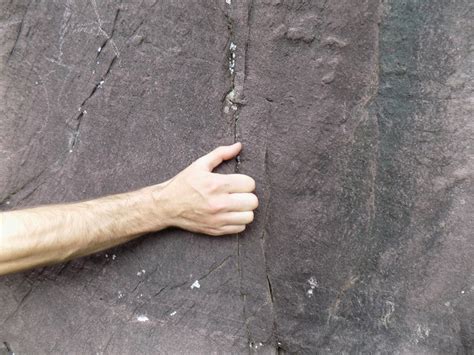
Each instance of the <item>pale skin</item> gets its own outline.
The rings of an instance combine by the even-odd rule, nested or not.
[[[254,212],[258,205],[258,200],[254,192],[256,183],[251,177],[241,174],[219,174],[211,172],[224,161],[236,157],[243,147],[240,143],[228,146],[221,146],[197,160],[170,180],[134,191],[77,203],[52,205],[0,213],[0,276],[37,267],[63,262],[110,248],[151,232],[158,231],[170,227],[176,227],[195,232],[216,236],[239,233],[245,230],[247,224],[253,222]]]

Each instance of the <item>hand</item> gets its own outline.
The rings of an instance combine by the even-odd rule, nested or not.
[[[258,202],[256,195],[252,193],[255,189],[255,182],[251,177],[241,174],[230,174],[226,175],[214,173],[211,171],[226,160],[232,159],[238,155],[242,147],[241,142],[232,145],[219,147],[197,160],[173,178],[162,184],[162,188],[157,194],[158,203],[164,207],[169,221],[169,225],[192,231],[216,236],[220,235],[238,233],[244,231],[247,224],[252,222],[254,217],[253,210],[257,208]]]

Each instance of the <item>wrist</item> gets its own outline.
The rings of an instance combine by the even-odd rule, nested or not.
[[[169,203],[165,197],[163,191],[167,183],[165,182],[160,184],[149,186],[136,191],[136,198],[140,207],[142,221],[141,222],[146,230],[144,231],[147,233],[164,229],[173,226],[172,219],[167,207]]]

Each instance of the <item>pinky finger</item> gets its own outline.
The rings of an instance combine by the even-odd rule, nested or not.
[[[223,235],[240,233],[244,231],[246,229],[246,225],[227,225],[222,227],[221,227],[218,229],[219,235]]]

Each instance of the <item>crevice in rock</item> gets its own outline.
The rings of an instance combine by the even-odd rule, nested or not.
[[[287,354],[287,353],[279,344],[276,349],[276,354],[279,355],[283,355]]]
[[[181,287],[187,284],[189,284],[189,282],[188,280],[174,285],[167,285],[163,287],[159,290],[153,294],[153,297],[157,297],[163,292],[167,290],[173,290]],[[135,287],[134,291],[136,289]]]
[[[23,16],[20,23],[16,38],[15,39],[12,47],[7,57],[7,62],[9,61],[13,54],[16,48],[16,46],[18,42],[20,35],[22,31],[24,21],[24,17],[26,16]]]
[[[99,47],[99,51],[97,52],[96,59],[98,58],[104,49],[107,45],[109,41],[113,41],[113,36],[116,28],[116,24],[121,10],[119,5],[115,13],[115,14],[110,35],[107,35],[101,46]],[[114,43],[114,50],[116,55],[118,56],[118,50]]]
[[[248,54],[250,42],[250,38],[252,25],[254,4],[254,0],[250,0],[250,4],[248,8],[247,17],[247,40],[245,44],[244,51],[244,55],[245,59],[244,64],[244,85],[247,76],[248,70]]]
[[[238,114],[239,104],[236,99],[235,77],[237,68],[237,60],[236,53],[237,45],[235,44],[234,21],[231,16],[232,7],[232,3],[227,3],[226,10],[224,14],[227,23],[228,41],[225,60],[225,65],[228,70],[228,74],[230,77],[230,86],[224,97],[222,109],[224,117],[230,121],[232,138],[235,144],[238,140]],[[241,262],[241,245],[240,234],[236,233],[236,247],[238,282],[239,291],[242,304],[242,315],[247,336],[247,342],[250,342],[250,332],[246,318],[247,309],[246,308],[246,295],[243,291],[242,278],[243,280],[243,272]],[[234,173],[239,173],[240,169],[240,156],[237,156],[235,160]]]
[[[110,335],[102,352],[105,354],[107,352],[108,348],[112,341],[116,332],[118,331],[116,330],[114,330],[111,335]]]
[[[200,281],[205,279],[211,275],[213,273],[218,270],[226,264],[232,256],[233,255],[229,255],[226,257],[221,261],[212,265],[208,271],[201,276],[196,279]],[[174,285],[167,285],[159,289],[153,296],[153,297],[157,297],[158,296],[163,292],[167,290],[170,290],[178,288],[183,286],[187,284],[189,284],[189,280],[187,280]],[[134,288],[130,291],[131,293],[135,292],[138,287],[142,284],[147,281],[145,278],[144,280],[140,280]],[[157,268],[149,274],[150,275],[152,275],[155,271],[156,273]]]
[[[209,271],[202,276],[198,278],[198,280],[202,280],[206,278],[214,272],[218,270],[225,265],[232,256],[233,255],[228,255],[230,256],[225,257],[221,262],[214,266],[213,264],[209,270]]]
[[[40,172],[29,179],[27,181],[4,197],[0,202],[0,206],[6,203],[13,197],[26,188],[31,184],[39,179],[43,174],[46,171],[47,167],[44,167]],[[39,187],[39,185],[34,188],[34,190],[29,192],[28,195],[22,198],[23,199],[27,198],[30,195]]]
[[[270,299],[273,305],[274,301],[273,290],[272,285],[268,274],[267,272],[266,279],[267,277],[267,282],[269,291]]]
[[[19,39],[22,32],[26,16],[28,12],[28,10],[32,2],[33,1],[30,1],[27,6],[24,13],[23,14],[19,24],[17,34],[14,41],[13,45],[7,56],[7,58],[6,62],[8,63],[13,55],[16,49],[18,42]]]
[[[230,88],[224,98],[223,110],[225,117],[230,117],[232,125],[233,142],[239,141],[239,116],[241,107],[245,105],[245,97],[243,93],[249,65],[248,60],[252,25],[255,16],[254,9],[255,2],[252,0],[247,1],[247,18],[241,19],[246,25],[245,33],[237,35],[234,31],[234,19],[228,14],[231,10],[231,6],[228,7],[228,12],[226,16],[229,35],[227,54],[227,63],[231,81]],[[260,239],[261,250],[267,285],[268,303],[271,303],[271,311],[272,333],[269,339],[269,343],[275,336],[275,318],[273,306],[274,298],[274,291],[268,271],[265,248],[265,226],[267,221],[269,193],[268,188],[264,192],[266,202],[266,206],[263,216],[263,230]],[[250,342],[252,338],[249,322],[251,317],[247,317],[247,302],[246,295],[243,291],[243,272],[240,262],[241,255],[240,235],[237,233],[237,250],[239,281],[243,306],[243,313],[248,341]],[[265,149],[264,160],[266,185],[268,186],[268,175],[267,171],[268,155],[266,144],[265,142]],[[240,173],[240,157],[236,157],[235,173]],[[274,100],[268,99],[267,101],[271,102]]]
[[[17,313],[29,297],[31,294],[33,290],[34,284],[32,284],[28,290],[22,297],[13,311],[8,316],[3,322],[3,324],[5,324],[17,314]]]
[[[69,143],[69,152],[71,153],[74,149],[78,141],[81,124],[84,117],[87,113],[87,111],[83,109],[87,102],[96,92],[100,88],[101,88],[106,79],[115,63],[118,56],[114,56],[111,61],[106,71],[99,82],[95,84],[89,95],[85,98],[78,109],[80,112],[73,121],[77,123],[72,128],[72,137]]]
[[[158,297],[161,293],[167,289],[166,285],[165,287],[160,288],[158,291],[153,294],[153,297]]]
[[[127,39],[126,43],[127,47],[131,46],[129,45],[138,46],[144,43],[146,39],[146,37],[143,33],[143,35],[139,35],[137,34],[144,24],[147,17],[144,17],[139,23],[127,37]]]
[[[38,190],[44,183],[45,182],[41,182],[30,191],[25,195],[15,201],[15,204],[18,206],[19,203],[24,201],[26,200]]]
[[[106,45],[109,40],[111,44],[112,44],[114,52],[116,56],[119,56],[119,51],[115,43],[112,38],[113,33],[115,29],[116,24],[120,10],[120,6],[122,5],[122,1],[119,2],[114,18],[112,30],[110,36],[103,28],[103,22],[99,14],[97,5],[96,0],[91,0],[92,5],[97,19],[98,31],[98,33],[100,33],[106,37],[105,43]]]
[[[3,344],[4,348],[6,351],[8,355],[13,354],[14,354],[13,350],[11,348],[10,344],[8,342],[4,341],[3,340]]]
[[[270,338],[275,337],[276,327],[276,321],[274,307],[274,289],[270,278],[268,265],[266,251],[266,245],[265,230],[268,219],[268,215],[270,199],[270,194],[268,188],[264,192],[264,197],[266,200],[265,210],[263,216],[262,229],[262,233],[260,238],[261,252],[262,252],[264,268],[266,276],[268,293],[269,299],[271,303],[272,330],[272,334]],[[270,187],[270,184],[267,167],[268,165],[268,156],[267,141],[265,146],[264,161],[264,167],[265,185]],[[266,138],[268,135],[266,131]],[[268,124],[267,127],[268,130]]]

